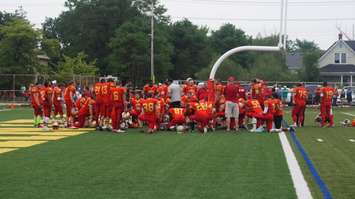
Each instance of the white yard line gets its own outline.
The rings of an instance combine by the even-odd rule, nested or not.
[[[355,117],[355,115],[350,113],[342,112],[340,113],[350,116]]]
[[[311,194],[310,190],[301,170],[294,153],[288,140],[284,132],[283,132],[279,134],[279,136],[281,143],[287,162],[295,189],[298,199],[311,199],[313,198]]]
[[[5,111],[9,111],[11,109],[1,109],[0,112]]]

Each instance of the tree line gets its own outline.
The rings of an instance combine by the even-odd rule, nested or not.
[[[65,81],[70,74],[95,75],[112,75],[117,76],[124,80],[132,80],[137,85],[141,85],[150,80],[150,20],[153,7],[155,27],[154,51],[155,59],[155,71],[157,81],[162,81],[168,78],[177,79],[185,79],[189,77],[206,80],[213,64],[223,53],[238,46],[249,45],[278,45],[278,34],[265,37],[254,37],[247,35],[244,31],[229,23],[223,25],[217,30],[211,30],[207,27],[197,26],[187,19],[185,19],[173,23],[166,13],[166,8],[155,0],[66,0],[65,5],[66,9],[57,18],[46,18],[39,30],[34,28],[26,18],[25,12],[21,9],[13,13],[0,12],[0,74],[7,73],[46,74],[50,77]],[[322,51],[314,42],[297,40],[289,42],[288,52],[296,51],[304,53],[304,66],[299,72],[290,72],[286,65],[284,53],[264,53],[246,52],[234,55],[224,62],[216,76],[220,79],[225,79],[232,74],[241,80],[249,80],[256,77],[268,80],[289,81],[296,81],[300,80],[311,81],[319,80],[319,72],[317,68],[317,61]],[[50,59],[48,66],[39,65],[35,58],[39,54],[46,54]]]

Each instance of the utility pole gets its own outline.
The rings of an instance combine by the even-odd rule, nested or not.
[[[153,84],[155,83],[154,66],[154,0],[152,0],[151,5],[151,80]]]

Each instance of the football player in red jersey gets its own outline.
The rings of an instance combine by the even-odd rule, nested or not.
[[[168,87],[166,83],[162,83],[161,85],[160,83],[157,89],[157,95],[158,93],[160,97],[166,99],[168,98]]]
[[[186,81],[186,82],[183,87],[183,95],[187,95],[189,93],[195,96],[196,96],[197,91],[197,87],[194,82],[192,78],[188,78]]]
[[[207,85],[203,82],[199,83],[198,86],[197,92],[196,94],[198,99],[200,100],[208,98],[208,94]]]
[[[73,125],[72,109],[75,108],[75,104],[74,97],[76,89],[74,83],[72,81],[68,83],[67,86],[64,91],[64,99],[66,106],[67,125],[69,127]]]
[[[144,94],[146,97],[148,93],[149,94],[152,96],[156,96],[155,95],[157,91],[157,87],[151,82],[150,82],[143,87]]]
[[[171,130],[175,128],[176,128],[177,125],[185,125],[186,121],[185,112],[185,108],[171,108],[169,109],[170,121],[168,125],[168,128]]]
[[[261,105],[262,108],[264,104],[263,93],[263,86],[259,79],[254,79],[251,85],[251,94],[253,99],[257,99],[258,100],[260,105]]]
[[[243,98],[239,98],[238,102],[239,108],[239,121],[238,121],[240,129],[241,128],[245,128],[245,124],[246,110],[245,106],[246,100]]]
[[[332,101],[333,97],[335,94],[335,89],[329,86],[327,82],[325,82],[324,81],[323,86],[320,91],[321,91],[320,95],[321,99],[320,106],[321,117],[322,119],[321,123],[321,127],[323,127],[327,124],[325,123],[329,123],[328,127],[332,127],[334,124],[334,116],[332,110]]]
[[[54,83],[53,92],[53,100],[52,98],[54,109],[54,115],[56,118],[59,114],[60,119],[63,119],[63,115],[62,98],[62,91],[61,87],[55,84]]]
[[[110,88],[113,83],[112,81],[110,82],[106,82],[102,83],[101,88],[102,106],[100,113],[101,111],[101,123],[100,121],[103,130],[110,129],[110,122],[111,112],[110,108],[112,107],[111,101],[110,97],[111,99]]]
[[[126,89],[123,87],[122,86],[120,82],[117,83],[119,84],[115,87],[111,87],[111,100],[113,104],[111,105],[113,105],[111,117],[112,125],[112,131],[118,133],[122,133],[126,131],[122,130],[120,126],[121,122],[121,117],[123,112],[127,111],[127,106],[126,108],[127,103],[126,98]]]
[[[251,129],[252,133],[254,131],[263,124],[264,120],[263,114],[263,110],[258,100],[254,98],[252,99],[248,99],[245,105],[246,109],[246,113],[247,117],[252,119],[253,128]]]
[[[270,132],[273,126],[273,122],[275,111],[275,102],[272,98],[272,97],[267,96],[266,100],[264,102],[264,111],[263,113],[264,119],[266,123],[266,128],[267,132]]]
[[[208,127],[212,122],[212,126],[210,126],[213,130],[214,128],[213,123],[214,125],[213,116],[214,110],[212,102],[208,102],[207,100],[203,99],[193,105],[194,110],[194,115],[190,117],[193,121],[197,123],[199,131],[203,133],[207,133],[208,129]]]
[[[226,101],[224,96],[223,94],[221,95],[216,95],[218,96],[217,101],[215,105],[216,109],[216,113],[215,116],[217,121],[216,121],[221,127],[225,127],[226,126],[225,121],[225,105]]]
[[[275,130],[273,131],[277,132],[281,132],[282,130],[282,122],[284,113],[284,109],[282,100],[281,100],[279,95],[277,93],[273,93],[273,98],[275,109],[274,116]]]
[[[142,101],[141,96],[141,92],[137,90],[136,89],[134,96],[131,97],[130,102],[131,107],[130,108],[130,114],[132,117],[133,127],[137,128],[138,126],[139,128],[138,118],[141,113],[142,109],[142,105],[141,103]]]
[[[105,112],[104,109],[105,109],[103,101],[102,92],[102,87],[105,82],[105,79],[101,79],[99,83],[98,81],[94,86],[95,102],[96,117],[97,121],[96,122],[97,126],[96,129],[101,131],[103,124],[104,115],[101,114]]]
[[[165,115],[168,110],[168,106],[169,102],[168,103],[168,98],[165,98],[161,97],[158,93],[156,97],[157,101],[157,112],[156,110],[157,114],[158,122],[158,126],[160,129],[160,124],[162,123]]]
[[[223,95],[225,87],[219,80],[216,80],[215,82],[215,86],[214,88],[216,97],[214,98],[217,99],[218,99],[220,95]]]
[[[79,99],[80,103],[76,104],[81,108],[79,108],[76,116],[77,116],[77,120],[74,124],[74,127],[72,128],[82,128],[86,126],[91,126],[89,125],[93,122],[95,122],[95,100],[94,100],[86,95],[85,95]]]
[[[181,98],[181,106],[183,107],[187,107],[189,103],[190,104],[198,101],[196,96],[193,95],[193,93],[187,93],[187,95],[183,95]]]
[[[238,82],[236,83],[239,89],[238,90],[237,96],[238,100],[241,99],[245,100],[246,98],[246,91],[244,87],[239,84],[241,83]]]
[[[304,84],[303,83],[299,83],[296,88],[293,89],[293,102],[294,106],[292,110],[292,114],[293,126],[295,127],[304,125],[304,118],[305,114],[306,104],[308,97],[308,92],[304,86]]]
[[[53,90],[49,82],[45,82],[42,92],[43,100],[43,104],[44,120],[44,127],[47,131],[48,130],[49,120],[50,120],[52,107],[53,101]]]
[[[143,99],[141,103],[142,105],[142,113],[139,117],[139,120],[148,124],[148,133],[152,134],[153,133],[157,130],[157,119],[158,121],[157,114],[157,108],[158,100],[154,98],[152,98],[152,94],[148,93],[147,94],[147,99]]]
[[[30,90],[31,103],[34,110],[34,123],[35,127],[39,127],[40,123],[41,123],[42,111],[42,98],[41,96],[39,86],[41,86],[37,83],[36,85],[30,85],[29,91]]]

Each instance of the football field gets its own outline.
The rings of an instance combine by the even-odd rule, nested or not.
[[[52,132],[45,132],[31,127],[31,110],[26,108],[0,112],[0,198],[166,198],[297,198],[289,167],[278,134],[254,134],[243,132],[237,135],[220,131],[203,135],[195,133],[180,135],[170,132],[161,132],[155,135],[142,134],[136,129],[124,134],[115,134],[91,131],[90,129],[70,130],[60,130]],[[297,129],[297,136],[320,176],[334,198],[355,198],[355,142],[355,129],[340,127],[339,122],[346,118],[351,119],[355,109],[335,109],[336,128],[319,128],[312,122],[317,110],[311,108],[307,112],[307,127]],[[314,198],[322,198],[322,192],[310,172],[306,163],[288,133],[286,133],[308,185]]]

